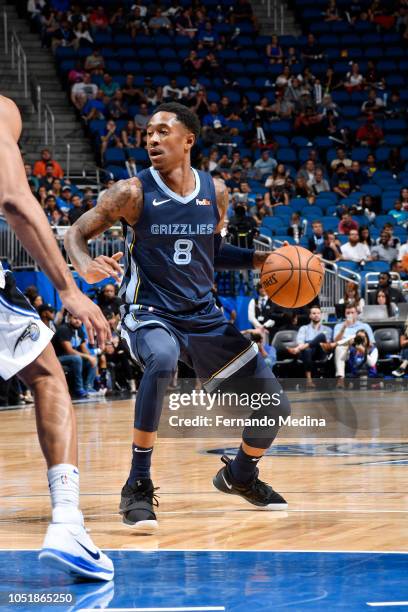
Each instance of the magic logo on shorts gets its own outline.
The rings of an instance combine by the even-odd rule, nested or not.
[[[40,329],[38,325],[34,322],[30,322],[26,328],[17,340],[14,347],[14,353],[16,350],[17,346],[27,338],[28,338],[34,342],[38,341],[40,334]]]

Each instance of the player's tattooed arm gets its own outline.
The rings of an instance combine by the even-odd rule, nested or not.
[[[113,277],[120,283],[121,271],[119,260],[124,256],[122,252],[115,253],[111,258],[103,255],[94,259],[90,256],[87,242],[91,239],[101,234],[123,219],[130,225],[137,223],[143,208],[143,190],[138,178],[118,181],[102,195],[95,207],[80,217],[66,233],[64,243],[67,252],[75,269],[88,283],[93,284],[105,278]]]
[[[228,190],[223,180],[217,179],[213,179],[215,188],[217,205],[218,210],[220,217],[220,219],[215,231],[216,234],[221,233],[223,229],[227,227],[227,212],[229,205],[229,197]]]

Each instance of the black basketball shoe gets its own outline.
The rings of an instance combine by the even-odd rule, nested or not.
[[[230,465],[233,461],[226,456],[222,456],[221,460],[225,465],[216,475],[213,480],[214,486],[220,491],[224,493],[240,496],[250,503],[256,506],[269,511],[278,510],[286,510],[288,505],[285,499],[278,493],[273,490],[269,485],[258,479],[259,470],[257,468],[253,480],[246,484],[239,484],[234,481],[231,471]]]
[[[150,534],[155,532],[158,528],[158,524],[154,510],[154,508],[159,506],[158,500],[155,492],[158,488],[154,487],[151,479],[139,479],[135,487],[126,483],[122,489],[119,512],[122,516],[122,522],[129,527],[142,534]]]

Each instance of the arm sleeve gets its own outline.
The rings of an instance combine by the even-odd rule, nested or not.
[[[242,248],[228,244],[222,244],[222,238],[220,234],[215,234],[214,239],[214,268],[217,270],[233,270],[238,271],[244,269],[253,269],[253,263],[254,249],[248,249]]]

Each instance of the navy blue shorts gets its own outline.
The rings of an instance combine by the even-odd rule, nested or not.
[[[137,347],[137,332],[148,326],[165,328],[176,344],[174,349],[179,351],[179,359],[195,371],[196,375],[203,383],[208,391],[217,386],[224,379],[229,378],[255,358],[258,352],[258,346],[246,338],[230,323],[226,320],[221,310],[214,304],[210,304],[194,314],[174,314],[138,306],[134,307],[130,306],[129,311],[122,319],[121,335],[126,344],[133,359],[143,368],[143,361],[138,354]]]

